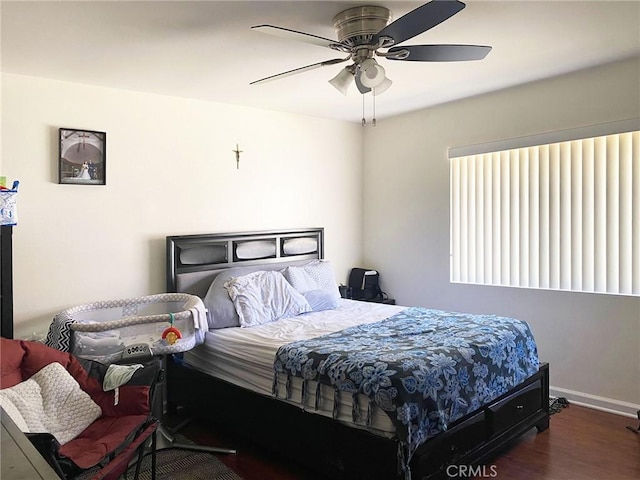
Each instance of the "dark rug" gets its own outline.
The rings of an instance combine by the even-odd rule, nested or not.
[[[214,454],[205,452],[198,452],[169,448],[156,451],[156,480],[244,480],[239,476],[230,469]],[[142,462],[138,480],[152,480],[150,452],[147,452]],[[84,472],[75,480],[90,480],[99,469],[95,468]],[[120,480],[132,480],[135,475],[135,462],[134,462]],[[191,444],[195,443],[178,433],[175,437],[176,443]]]
[[[569,401],[564,397],[549,397],[549,411],[550,415],[556,414],[561,411],[565,408],[569,406]]]
[[[156,480],[241,480],[243,479],[230,469],[214,454],[205,452],[199,452],[170,448],[157,451],[156,457]],[[143,460],[138,480],[151,480],[151,455],[147,454]],[[194,443],[179,433],[175,438],[177,443],[192,444]],[[134,479],[135,465],[129,469],[124,479],[129,480]]]

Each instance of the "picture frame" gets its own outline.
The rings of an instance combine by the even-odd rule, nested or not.
[[[90,130],[66,128],[59,128],[59,155],[58,160],[59,184],[98,185],[106,185],[106,132]]]

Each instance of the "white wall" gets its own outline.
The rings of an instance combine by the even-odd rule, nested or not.
[[[402,304],[510,315],[530,321],[538,342],[541,358],[551,364],[552,385],[582,400],[630,412],[640,404],[640,307],[639,298],[449,284],[449,202],[447,148],[640,116],[640,62],[636,59],[477,97],[378,122],[378,127],[364,129],[365,148],[363,154],[361,126],[345,123],[176,98],[86,86],[6,74],[2,76],[2,175],[20,180],[19,223],[14,232],[14,288],[16,336],[24,338],[46,329],[53,315],[64,308],[89,301],[142,295],[164,291],[164,236],[178,234],[322,226],[326,227],[326,257],[334,261],[338,280],[345,280],[349,268],[356,264],[380,269],[384,288]],[[107,186],[57,185],[57,130],[60,126],[107,131]],[[240,170],[236,170],[233,150],[237,142],[243,151]]]
[[[332,260],[338,281],[345,280],[349,269],[361,256],[361,203],[362,133],[359,125],[192,100],[95,87],[7,74],[2,76],[2,175],[20,180],[18,211],[20,224],[14,229],[14,289],[15,337],[26,338],[46,330],[54,314],[66,308],[86,302],[145,295],[165,291],[165,239],[167,235],[325,226],[325,257]],[[58,127],[107,131],[107,186],[57,185]],[[232,151],[237,142],[242,151],[239,171]]]
[[[640,61],[634,59],[456,102],[378,122],[377,128],[366,129],[364,175],[364,258],[366,266],[379,269],[384,289],[401,304],[474,312],[494,313],[514,316],[530,322],[537,340],[541,359],[550,363],[552,385],[561,389],[556,391],[578,400],[630,413],[640,406],[640,298],[630,297],[449,284],[449,181],[448,148],[475,144],[631,118],[640,116]]]

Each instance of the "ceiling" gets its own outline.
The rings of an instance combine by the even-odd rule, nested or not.
[[[367,117],[372,117],[372,95],[361,96],[353,85],[346,98],[327,82],[346,64],[328,66],[259,85],[248,85],[253,80],[343,55],[327,48],[252,31],[251,25],[270,24],[337,40],[331,21],[338,12],[357,5],[381,5],[391,9],[394,20],[426,2],[390,1],[173,1],[74,1],[1,1],[1,72],[228,103],[360,123],[364,107]],[[434,63],[403,62],[378,59],[395,84],[376,98],[375,112],[378,119],[605,63],[640,55],[640,1],[510,1],[466,0],[466,8],[438,26],[404,43],[408,44],[460,43],[492,45],[493,51],[482,61]]]

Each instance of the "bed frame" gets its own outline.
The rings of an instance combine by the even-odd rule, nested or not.
[[[298,407],[280,400],[251,392],[188,367],[176,357],[167,362],[167,400],[169,408],[181,406],[194,413],[253,441],[276,454],[306,467],[320,478],[376,480],[399,480],[403,478],[397,467],[398,440],[377,436],[363,429],[350,427],[326,417],[303,411]],[[543,362],[538,372],[521,384],[489,404],[453,423],[447,431],[431,439],[419,447],[411,462],[412,480],[431,480],[459,476],[460,466],[473,467],[487,461],[513,440],[534,427],[541,432],[549,427],[549,365]],[[283,268],[288,264],[324,257],[324,230],[320,228],[290,230],[174,236],[167,237],[167,291],[188,293],[204,297],[211,281],[221,269],[247,265],[265,265],[266,269]],[[291,253],[286,247],[289,239],[304,238],[307,243],[316,241],[316,250]],[[259,258],[240,258],[237,254],[239,245],[253,246],[249,242],[257,242]]]

